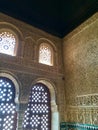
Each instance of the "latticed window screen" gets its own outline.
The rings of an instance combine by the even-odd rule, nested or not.
[[[42,43],[40,46],[39,53],[39,62],[45,64],[49,65],[53,65],[53,53],[52,49],[50,45],[46,43]]]
[[[8,79],[3,77],[0,77],[0,130],[16,130],[17,119],[16,106],[14,102],[15,94],[15,89],[14,85],[11,81],[11,80]]]
[[[15,47],[16,41],[15,37],[12,33],[4,31],[5,32],[1,32],[0,35],[0,53],[9,54],[7,55],[12,55],[13,56],[15,51]]]
[[[40,83],[35,84],[31,89],[31,93],[30,94],[28,106],[26,112],[25,110],[25,115],[23,125],[24,130],[51,130],[51,115],[50,100],[50,94],[48,88],[44,85]]]

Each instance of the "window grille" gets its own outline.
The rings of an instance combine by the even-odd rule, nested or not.
[[[50,108],[51,110],[50,105],[50,94],[48,88],[44,85],[40,83],[37,83],[39,84],[35,84],[31,89],[31,93],[30,94],[28,106],[26,111],[25,112],[24,120],[23,125],[23,129],[25,130],[29,129],[30,130],[51,130],[51,112]]]
[[[14,101],[15,97],[15,89],[14,85],[11,81],[11,80],[8,79],[3,77],[0,77],[0,130],[16,130],[17,119],[16,106]]]
[[[53,51],[50,45],[46,44],[47,43],[43,43],[40,45],[39,52],[39,62],[44,64],[52,66],[53,64]]]
[[[0,53],[2,53],[14,56],[15,54],[15,47],[16,41],[15,37],[12,33],[4,31],[5,32],[1,32],[0,35]]]

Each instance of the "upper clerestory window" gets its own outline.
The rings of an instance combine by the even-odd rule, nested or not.
[[[7,54],[12,56],[16,56],[17,48],[17,39],[15,35],[13,35],[15,34],[9,31],[0,31],[0,53]]]
[[[41,43],[39,49],[39,63],[45,64],[48,65],[53,66],[53,49],[49,44],[45,43]]]

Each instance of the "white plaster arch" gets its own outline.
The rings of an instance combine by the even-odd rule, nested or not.
[[[19,113],[18,114],[19,108],[19,83],[16,79],[16,78],[13,74],[9,72],[1,71],[0,73],[0,77],[5,77],[11,80],[13,83],[15,87],[15,91],[16,89],[15,93],[16,91],[15,96],[16,109],[17,113],[17,125],[16,130],[18,130],[18,125]]]
[[[0,26],[1,24],[0,29],[1,30],[2,29],[6,29],[4,30],[8,29],[12,30],[15,34],[16,33],[19,39],[22,40],[24,39],[22,32],[18,29],[19,28],[14,25],[8,22],[0,22]]]
[[[11,80],[13,83],[15,87],[16,92],[15,90],[16,93],[15,94],[15,102],[18,106],[19,102],[19,84],[15,77],[11,74],[9,73],[4,72],[0,72],[0,77],[5,77]],[[18,107],[17,106],[17,108],[18,108]]]
[[[55,88],[54,90],[55,86],[50,80],[44,79],[38,79],[36,80],[31,84],[33,85],[37,83],[41,83],[45,85],[47,88],[48,86],[49,92],[50,90],[51,100],[51,118],[52,116],[51,121],[51,130],[59,130],[59,116],[58,107],[56,103],[56,101]]]
[[[46,38],[41,38],[37,40],[37,44],[39,44],[39,45],[43,42],[45,42],[51,45],[52,46],[54,51],[57,51],[57,49],[53,42],[50,40]]]

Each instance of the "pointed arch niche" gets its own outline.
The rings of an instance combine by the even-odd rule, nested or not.
[[[49,89],[50,95],[51,111],[51,130],[59,130],[59,116],[58,107],[56,103],[56,101],[55,88],[54,90],[55,85],[49,81],[45,79],[39,79],[35,81],[31,84],[33,85],[38,83],[42,83],[44,85]]]
[[[2,80],[3,78],[8,80],[6,81],[11,81],[14,86],[11,87],[15,87],[15,95],[14,99],[15,105],[16,116],[16,120],[15,123],[16,121],[15,125],[16,125],[14,129],[13,127],[14,130],[18,130],[18,120],[19,114],[18,116],[19,106],[19,85],[16,79],[15,77],[14,79],[14,76],[12,74],[4,72],[0,72],[0,77]],[[9,105],[8,109],[10,107]],[[12,92],[13,92],[13,91],[12,90]],[[7,124],[6,125],[7,127]],[[11,129],[11,130],[12,130],[13,129]]]

